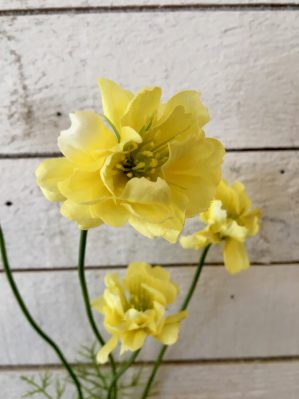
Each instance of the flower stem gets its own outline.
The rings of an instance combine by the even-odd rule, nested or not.
[[[186,310],[192,297],[198,282],[208,252],[212,244],[208,244],[203,250],[191,284],[187,294],[184,300],[180,310]],[[167,345],[163,345],[159,353],[150,375],[147,383],[142,395],[141,399],[146,399],[149,393],[153,382],[157,372],[161,364],[166,351],[168,347]]]
[[[97,327],[92,313],[89,294],[85,274],[85,257],[87,240],[87,236],[88,230],[82,230],[80,236],[79,256],[78,263],[78,268],[80,284],[82,292],[86,313],[91,327],[95,335],[101,346],[105,346],[105,341],[102,336]],[[114,359],[112,355],[110,355],[109,358],[111,365],[113,376],[116,376],[116,365]],[[114,398],[118,397],[117,396],[117,386],[115,383],[114,388]]]
[[[113,390],[113,386],[116,384],[119,379],[127,370],[134,362],[138,355],[139,355],[140,349],[136,351],[135,351],[129,359],[119,371],[116,375],[115,374],[108,390],[107,399],[110,399]]]
[[[31,315],[25,304],[16,284],[11,271],[6,250],[5,241],[3,233],[1,226],[0,227],[0,246],[4,269],[11,289],[20,308],[25,317],[31,326],[41,338],[50,345],[57,355],[70,377],[76,387],[79,399],[84,399],[82,392],[81,384],[80,383],[72,368],[68,362],[60,349],[56,343],[40,328]]]

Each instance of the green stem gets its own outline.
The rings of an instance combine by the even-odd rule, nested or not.
[[[80,241],[78,267],[80,284],[82,292],[86,312],[91,328],[102,347],[105,345],[105,341],[102,336],[98,329],[93,316],[91,308],[91,304],[85,274],[85,257],[87,240],[87,236],[88,230],[81,230]],[[112,371],[114,377],[116,374],[116,365],[114,359],[112,355],[110,355],[109,358],[111,365]],[[117,393],[117,386],[115,383],[114,390],[114,396],[116,399]]]
[[[107,399],[110,399],[113,390],[113,386],[116,384],[119,379],[127,370],[134,362],[138,355],[140,351],[140,349],[136,351],[135,351],[129,359],[125,364],[113,378],[110,385],[107,396]]]
[[[186,310],[196,288],[207,254],[212,244],[208,244],[204,249],[202,253],[191,284],[187,294],[184,300],[180,310]],[[159,353],[156,361],[154,365],[145,388],[142,395],[141,399],[146,399],[149,393],[153,382],[157,372],[161,364],[166,351],[168,347],[167,345],[163,345]]]
[[[4,269],[10,286],[17,302],[19,306],[25,317],[31,326],[41,338],[49,344],[56,353],[62,364],[68,373],[74,384],[77,390],[78,395],[80,399],[84,399],[80,382],[79,381],[73,370],[60,349],[54,341],[40,328],[31,315],[25,304],[21,295],[15,282],[10,268],[7,254],[6,250],[5,241],[3,233],[1,226],[0,227],[0,246]]]

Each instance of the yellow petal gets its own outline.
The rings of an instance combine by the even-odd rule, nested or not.
[[[208,224],[219,223],[219,224],[224,223],[227,221],[227,213],[225,209],[223,209],[223,205],[221,201],[219,200],[213,200],[210,205],[209,209],[207,211],[200,214],[200,218],[204,223]]]
[[[251,211],[247,212],[243,215],[241,215],[239,219],[241,224],[245,226],[247,230],[249,235],[252,236],[256,235],[258,232],[260,227],[261,211],[261,210],[257,208]]]
[[[117,141],[114,135],[105,125],[99,115],[94,112],[88,111],[81,111],[69,115],[72,123],[69,129],[62,131],[58,139],[58,145],[61,151],[70,161],[84,169],[92,171],[100,168],[104,161],[103,157],[110,151],[113,146],[117,144]]]
[[[156,147],[168,142],[174,138],[184,134],[193,127],[195,128],[194,131],[197,131],[196,124],[194,124],[189,114],[187,114],[183,106],[180,105],[173,109],[169,116],[163,122],[159,124],[151,130],[151,134]]]
[[[171,203],[171,192],[169,187],[165,180],[159,178],[155,181],[151,181],[143,177],[141,178],[133,178],[128,181],[122,194],[121,199],[133,204],[156,204],[167,205]]]
[[[106,363],[111,352],[114,350],[118,343],[118,339],[117,336],[112,336],[112,337],[100,350],[97,355],[97,362],[101,364],[102,364]]]
[[[226,269],[232,274],[237,273],[248,268],[250,264],[245,244],[231,238],[227,238],[224,243],[224,261]]]
[[[225,225],[220,229],[220,233],[225,237],[229,237],[235,240],[242,242],[244,242],[248,235],[248,231],[245,227],[241,226],[234,220],[230,223]]]
[[[121,338],[121,356],[124,352],[128,351],[132,351],[134,352],[141,348],[144,344],[147,334],[142,330],[136,330],[134,331],[129,331],[122,335]]]
[[[128,126],[124,126],[126,127],[122,127],[120,131],[121,141],[122,148],[123,148],[125,144],[132,142],[134,143],[138,143],[138,144],[142,142],[142,138],[135,130]]]
[[[175,243],[177,241],[178,237],[181,232],[183,228],[183,222],[179,219],[174,217],[170,219],[167,219],[158,223],[154,223],[131,215],[129,219],[129,224],[136,230],[141,234],[149,238],[163,237],[163,238],[171,243]]]
[[[85,171],[80,170],[76,170],[69,178],[58,184],[59,189],[64,196],[69,199],[77,203],[86,204],[91,204],[111,197],[111,195],[107,189],[104,185],[101,179],[100,175],[98,171],[92,172]]]
[[[94,217],[102,219],[104,223],[114,227],[119,227],[123,225],[128,222],[129,214],[128,210],[118,201],[115,201],[111,199],[109,200],[102,201],[90,207],[91,213]]]
[[[108,79],[100,78],[98,82],[100,88],[102,99],[103,112],[106,117],[111,121],[118,131],[120,131],[121,125],[121,119],[124,114],[127,107],[129,103],[133,97],[132,93],[126,90],[122,89],[120,85]]]
[[[120,152],[116,152],[106,158],[105,162],[100,172],[101,179],[106,188],[110,192],[113,197],[119,197],[124,189],[125,186],[129,179],[122,171],[117,169],[118,165],[121,165],[125,159],[124,153]]]
[[[168,316],[165,321],[166,324],[176,323],[182,321],[184,319],[188,316],[188,311],[186,310],[182,310],[184,311],[181,311],[172,315]]]
[[[165,179],[168,183],[172,184],[173,188],[184,193],[188,197],[189,201],[186,211],[186,216],[191,217],[208,208],[210,202],[215,195],[216,189],[221,177],[221,166],[224,153],[224,149],[222,145],[218,140],[212,139],[208,139],[204,137],[189,136],[184,142],[175,140],[168,144],[170,153],[168,161],[164,164],[162,168]]]
[[[104,313],[104,308],[105,310],[106,302],[102,295],[101,297],[96,298],[91,302],[91,306],[100,313]]]
[[[80,229],[85,230],[101,225],[103,223],[101,219],[92,217],[90,211],[90,207],[87,205],[80,205],[67,199],[62,205],[60,210],[62,215],[76,222]]]
[[[50,201],[63,201],[65,198],[58,187],[58,183],[66,179],[70,176],[73,171],[74,167],[69,161],[64,158],[55,158],[53,159],[45,160],[37,168],[35,173],[37,182],[46,198]]]
[[[175,343],[177,341],[179,332],[180,324],[178,323],[174,323],[170,324],[165,324],[160,333],[154,337],[165,345],[171,345]]]
[[[209,244],[209,241],[207,235],[202,233],[203,232],[198,232],[191,235],[186,236],[182,236],[180,239],[180,243],[183,248],[189,249],[193,248],[196,249],[200,249]]]
[[[142,90],[137,93],[131,101],[122,120],[122,126],[130,126],[138,132],[146,125],[149,123],[156,113],[160,102],[161,93],[161,89],[157,87],[152,88],[147,88]]]
[[[193,121],[197,121],[199,128],[206,124],[209,120],[209,116],[207,108],[203,105],[200,99],[200,94],[195,91],[187,90],[178,93],[171,98],[167,103],[163,105],[159,111],[159,114],[165,117],[171,113],[173,109],[174,109],[178,106],[183,106],[186,113],[188,113],[192,117]]]

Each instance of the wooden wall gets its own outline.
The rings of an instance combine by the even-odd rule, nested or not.
[[[68,113],[78,109],[100,109],[100,99],[95,77],[104,76],[116,80],[132,90],[148,85],[162,85],[166,97],[181,89],[192,88],[200,90],[212,117],[206,132],[221,139],[227,150],[224,173],[228,180],[239,179],[245,183],[255,204],[263,209],[263,223],[260,235],[248,243],[253,266],[248,271],[233,277],[227,274],[222,265],[220,252],[213,248],[190,309],[191,317],[184,323],[180,342],[169,350],[166,363],[160,375],[161,391],[159,398],[220,399],[297,399],[299,395],[299,61],[299,3],[295,1],[264,0],[262,4],[254,0],[141,0],[1,0],[0,5],[0,183],[0,218],[7,237],[9,255],[20,289],[37,320],[63,346],[70,361],[74,361],[78,345],[91,340],[80,298],[76,269],[79,234],[75,225],[61,217],[57,206],[47,202],[34,183],[34,171],[41,159],[57,154],[56,140],[60,130],[69,126]],[[104,272],[116,269],[122,272],[129,261],[138,260],[164,264],[182,286],[182,297],[189,283],[198,254],[159,240],[146,240],[130,228],[114,229],[102,227],[90,232],[87,257],[88,280],[92,296],[101,293]],[[49,366],[57,373],[61,373],[54,355],[28,327],[16,305],[2,271],[0,275],[0,376],[1,398],[20,399],[25,387],[18,379],[21,374],[32,375]],[[150,363],[158,346],[149,341],[142,359]],[[193,231],[197,225],[197,220],[187,223],[186,230]]]

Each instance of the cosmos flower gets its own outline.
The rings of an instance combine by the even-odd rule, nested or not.
[[[217,189],[215,197],[207,211],[200,214],[200,218],[207,226],[202,230],[191,235],[187,236],[181,237],[180,242],[184,248],[194,248],[199,249],[211,243],[218,244],[224,241],[224,261],[226,269],[231,273],[236,273],[249,267],[249,259],[245,245],[245,241],[248,237],[256,235],[259,231],[260,219],[260,209],[251,209],[251,202],[242,183],[236,182],[230,187],[225,181],[221,181]]]
[[[80,111],[70,115],[71,125],[69,129],[62,131],[58,139],[58,145],[64,157],[46,160],[40,164],[36,171],[37,183],[48,200],[62,202],[61,213],[68,218],[75,221],[81,229],[86,230],[104,223],[116,227],[129,223],[144,236],[151,238],[161,236],[171,242],[175,242],[183,227],[185,220],[206,209],[214,195],[221,176],[221,165],[224,152],[222,144],[215,139],[205,137],[202,127],[208,120],[207,110],[202,104],[198,93],[194,91],[185,91],[177,94],[165,103],[161,103],[161,91],[159,87],[145,88],[134,94],[121,88],[118,84],[106,79],[100,79],[99,84],[102,96],[103,116],[90,111]]]
[[[151,336],[166,345],[171,345],[177,342],[180,325],[180,321],[186,317],[186,311],[182,311],[169,316],[166,315],[168,305],[174,303],[178,294],[178,288],[170,279],[169,275],[162,267],[158,266],[153,267],[147,263],[139,262],[134,262],[129,265],[124,279],[120,280],[117,274],[108,273],[105,278],[105,282],[106,288],[103,295],[93,301],[92,306],[104,316],[104,327],[112,336],[110,340],[103,346],[98,355],[97,360],[101,363],[105,363],[109,355],[120,341],[121,345],[121,354],[127,351],[136,351],[142,347],[147,337]]]

